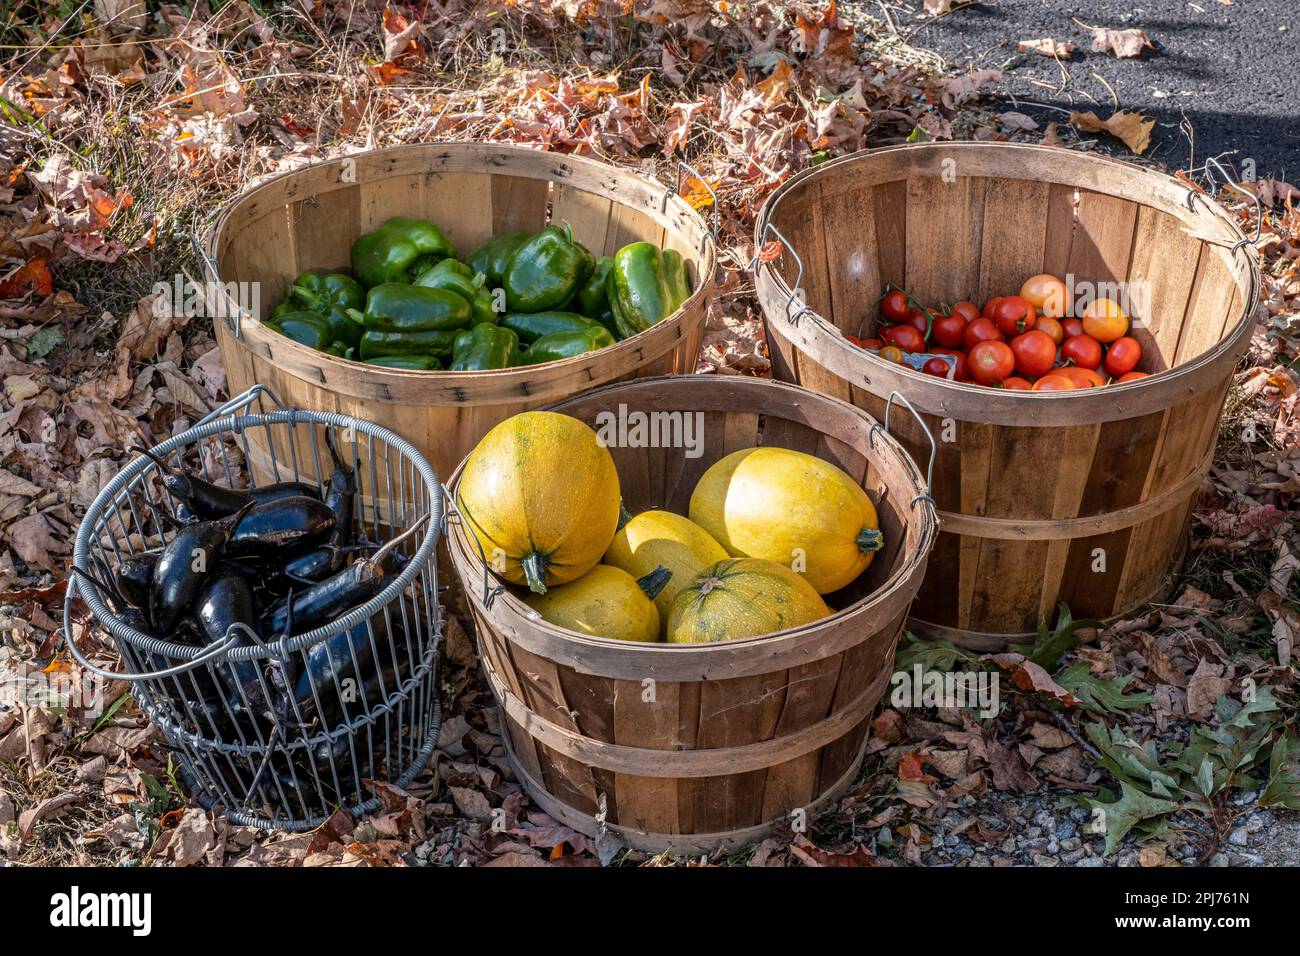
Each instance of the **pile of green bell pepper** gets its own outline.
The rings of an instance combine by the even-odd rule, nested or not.
[[[352,274],[304,272],[295,279],[282,302],[267,316],[266,325],[294,340],[326,353],[382,367],[406,370],[488,370],[559,360],[604,348],[650,327],[679,308],[691,292],[682,256],[647,242],[635,242],[596,260],[565,224],[552,224],[535,233],[509,232],[492,236],[459,261],[453,245],[434,222],[398,216],[356,240],[351,251]]]

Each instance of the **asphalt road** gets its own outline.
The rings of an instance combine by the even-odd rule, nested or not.
[[[1067,119],[1062,110],[1095,110],[1103,119],[1111,113],[1117,96],[1120,106],[1158,117],[1146,158],[1174,169],[1202,164],[1207,156],[1224,154],[1241,170],[1246,159],[1253,160],[1256,174],[1300,182],[1300,0],[984,0],[935,18],[926,15],[921,0],[883,0],[896,26],[918,47],[938,53],[954,66],[998,67],[1006,70],[1000,93],[1008,107],[1032,116],[1041,124]],[[1089,26],[1144,30],[1156,48],[1144,51],[1140,59],[1124,60],[1091,49],[1092,35],[1072,21],[1076,18]],[[1018,40],[1045,38],[1074,41],[1078,49],[1066,64],[1067,77],[1054,59],[1016,51]],[[881,19],[881,4],[873,0],[849,0],[844,4]],[[1116,144],[1116,155],[1126,155],[1124,146]]]

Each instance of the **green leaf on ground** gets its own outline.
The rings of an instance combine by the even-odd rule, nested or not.
[[[1142,821],[1176,812],[1182,808],[1180,802],[1154,797],[1121,780],[1122,794],[1121,799],[1110,804],[1092,800],[1085,801],[1094,809],[1094,813],[1100,812],[1100,818],[1095,817],[1104,830],[1106,840],[1105,853],[1110,854],[1116,849],[1126,834]]]
[[[924,671],[953,671],[959,661],[964,664],[978,663],[978,657],[959,648],[944,639],[927,640],[918,638],[906,631],[895,656],[895,671],[910,671],[919,663]]]
[[[28,359],[40,359],[49,354],[53,349],[64,341],[64,337],[60,328],[55,325],[49,325],[37,330],[25,342]]]
[[[1125,694],[1124,690],[1132,679],[1133,675],[1104,680],[1093,675],[1088,662],[1077,662],[1063,669],[1054,676],[1059,685],[1073,692],[1087,710],[1099,714],[1121,714],[1125,711],[1149,705],[1156,700],[1155,694]]]
[[[1270,761],[1268,783],[1259,800],[1261,806],[1276,806],[1300,811],[1300,738],[1292,731],[1288,730],[1277,739],[1273,746]]]

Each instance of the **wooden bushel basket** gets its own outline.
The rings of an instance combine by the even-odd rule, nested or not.
[[[236,198],[219,214],[206,247],[205,281],[224,283],[258,283],[258,314],[213,322],[232,394],[263,383],[286,405],[354,415],[388,427],[421,448],[440,476],[447,476],[492,426],[516,413],[568,397],[593,386],[639,376],[693,371],[715,273],[715,245],[704,220],[671,188],[595,160],[494,144],[439,143],[398,147],[339,158],[277,176]],[[394,216],[427,218],[438,224],[462,256],[495,233],[539,228],[552,221],[567,221],[595,256],[611,254],[626,243],[643,239],[680,252],[687,261],[694,292],[681,309],[644,332],[601,351],[543,365],[479,372],[417,372],[386,368],[338,358],[289,340],[260,323],[301,270],[350,271],[350,248],[355,239]]]
[[[567,825],[594,836],[605,826],[631,847],[652,851],[700,852],[757,839],[800,808],[810,815],[852,783],[862,760],[869,717],[892,676],[894,651],[936,533],[933,508],[916,465],[874,420],[849,405],[780,383],[733,377],[689,376],[642,380],[596,390],[551,407],[594,425],[601,411],[702,413],[704,453],[691,459],[684,448],[612,447],[625,506],[633,513],[656,506],[685,514],[694,485],[707,467],[732,451],[760,444],[795,449],[832,461],[860,481],[878,509],[885,546],[859,580],[826,599],[839,613],[815,623],[769,636],[708,645],[645,644],[587,637],[546,623],[508,589],[485,602],[485,564],[463,524],[453,519],[449,531],[450,556],[472,611],[485,673],[501,707],[505,740],[521,782],[545,811]]]
[[[794,177],[769,198],[756,229],[759,246],[784,238],[793,252],[758,267],[757,285],[776,377],[850,402],[877,416],[892,390],[906,394],[940,442],[933,485],[942,529],[912,616],[912,629],[988,651],[1022,639],[1053,619],[1061,601],[1078,617],[1116,618],[1166,594],[1185,550],[1190,510],[1212,460],[1221,412],[1236,361],[1248,344],[1259,284],[1258,257],[1226,211],[1173,178],[1119,162],[1062,149],[1004,144],[955,143],[892,147],[835,160]],[[892,282],[928,305],[1016,292],[1026,278],[1041,271],[1081,282],[1122,282],[1148,299],[1131,332],[1143,345],[1142,371],[1164,374],[1083,392],[1017,392],[952,382],[878,359],[843,338],[874,335],[882,287]],[[919,428],[901,417],[897,437],[914,455],[929,454]]]

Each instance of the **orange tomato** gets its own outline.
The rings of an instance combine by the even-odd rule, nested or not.
[[[1043,315],[1039,315],[1034,326],[1035,330],[1043,332],[1049,336],[1057,346],[1061,345],[1065,337],[1064,329],[1060,321],[1053,317]]]
[[[1119,305],[1110,299],[1099,298],[1090,302],[1085,310],[1082,320],[1083,331],[1103,343],[1113,342],[1125,335],[1129,326],[1129,320]]]
[[[1132,371],[1120,376],[1117,380],[1118,383],[1124,383],[1139,380],[1149,376],[1149,373],[1134,371]]]
[[[1076,386],[1070,378],[1056,371],[1039,379],[1033,386],[1033,391],[1056,391],[1075,390]]]
[[[1054,318],[1060,318],[1066,314],[1068,290],[1064,282],[1054,276],[1047,274],[1039,274],[1028,279],[1021,287],[1020,296],[1027,300],[1043,315]]]
[[[1102,387],[1106,382],[1105,378],[1095,370],[1074,366],[1068,366],[1054,370],[1051,374],[1065,376],[1078,388]]]
[[[1027,391],[1032,389],[1031,383],[1025,379],[1017,376],[1013,376],[1004,380],[1002,384],[1004,388],[1011,390]]]
[[[903,351],[895,345],[889,345],[879,349],[878,356],[886,361],[898,364],[903,364]]]

